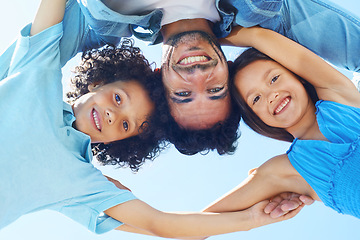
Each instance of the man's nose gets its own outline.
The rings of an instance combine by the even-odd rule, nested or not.
[[[197,68],[192,71],[186,72],[187,73],[183,75],[184,80],[196,86],[197,85],[201,85],[205,83],[211,76],[213,71],[213,68],[208,68],[204,69],[200,68]]]

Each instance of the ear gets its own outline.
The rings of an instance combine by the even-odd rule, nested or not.
[[[91,92],[95,91],[96,89],[102,86],[102,84],[95,83],[91,83],[93,84],[88,85],[88,90]]]

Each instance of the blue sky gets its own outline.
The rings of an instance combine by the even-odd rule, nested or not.
[[[240,183],[247,175],[248,170],[258,166],[271,157],[286,151],[289,144],[265,138],[254,133],[242,123],[240,128],[242,135],[239,141],[239,146],[235,154],[230,156],[219,156],[215,153],[210,153],[205,156],[199,154],[191,157],[183,156],[171,147],[154,161],[146,164],[137,174],[133,174],[129,169],[115,169],[111,167],[100,167],[103,173],[117,179],[133,190],[135,195],[155,208],[166,211],[198,211]],[[312,239],[327,239],[331,240],[340,239],[352,240],[359,239],[360,220],[350,216],[341,215],[319,203],[316,203],[304,209],[294,219],[245,232],[239,232],[211,237],[212,240],[225,240],[244,239],[248,240],[285,238],[295,240]],[[0,239],[5,240],[35,239],[40,240],[46,239],[57,240],[107,240],[114,239],[137,240],[156,240],[160,238],[114,231],[101,235],[96,235],[69,219],[55,212],[43,211],[24,216],[0,231]],[[16,37],[22,27],[33,19],[40,0],[27,1],[23,0],[0,1],[0,24],[2,31],[0,42],[0,53],[4,50]],[[150,60],[156,61],[159,65],[161,46],[147,46],[142,43],[137,43],[142,47],[145,54]],[[360,16],[360,2],[356,0],[332,0],[343,7]],[[227,48],[225,52],[230,59],[234,58],[240,50]],[[65,67],[64,72],[65,83],[71,68],[76,64],[76,60]],[[350,77],[350,73],[345,73]]]

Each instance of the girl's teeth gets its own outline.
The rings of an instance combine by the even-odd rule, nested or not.
[[[280,112],[289,102],[290,101],[289,98],[286,98],[275,111],[276,114]]]

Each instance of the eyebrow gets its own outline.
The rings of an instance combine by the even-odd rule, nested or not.
[[[179,104],[183,103],[187,103],[193,101],[193,98],[189,98],[181,99],[174,97],[170,97],[171,100],[175,103],[179,103]]]
[[[179,103],[179,104],[192,102],[193,100],[193,98],[189,98],[181,99],[174,97],[170,97],[171,100],[175,103]],[[209,99],[212,100],[224,99],[228,94],[228,90],[225,91],[221,94],[217,96],[210,96]]]
[[[215,96],[210,96],[209,99],[213,100],[224,99],[228,94],[228,89],[226,89],[222,94]]]

